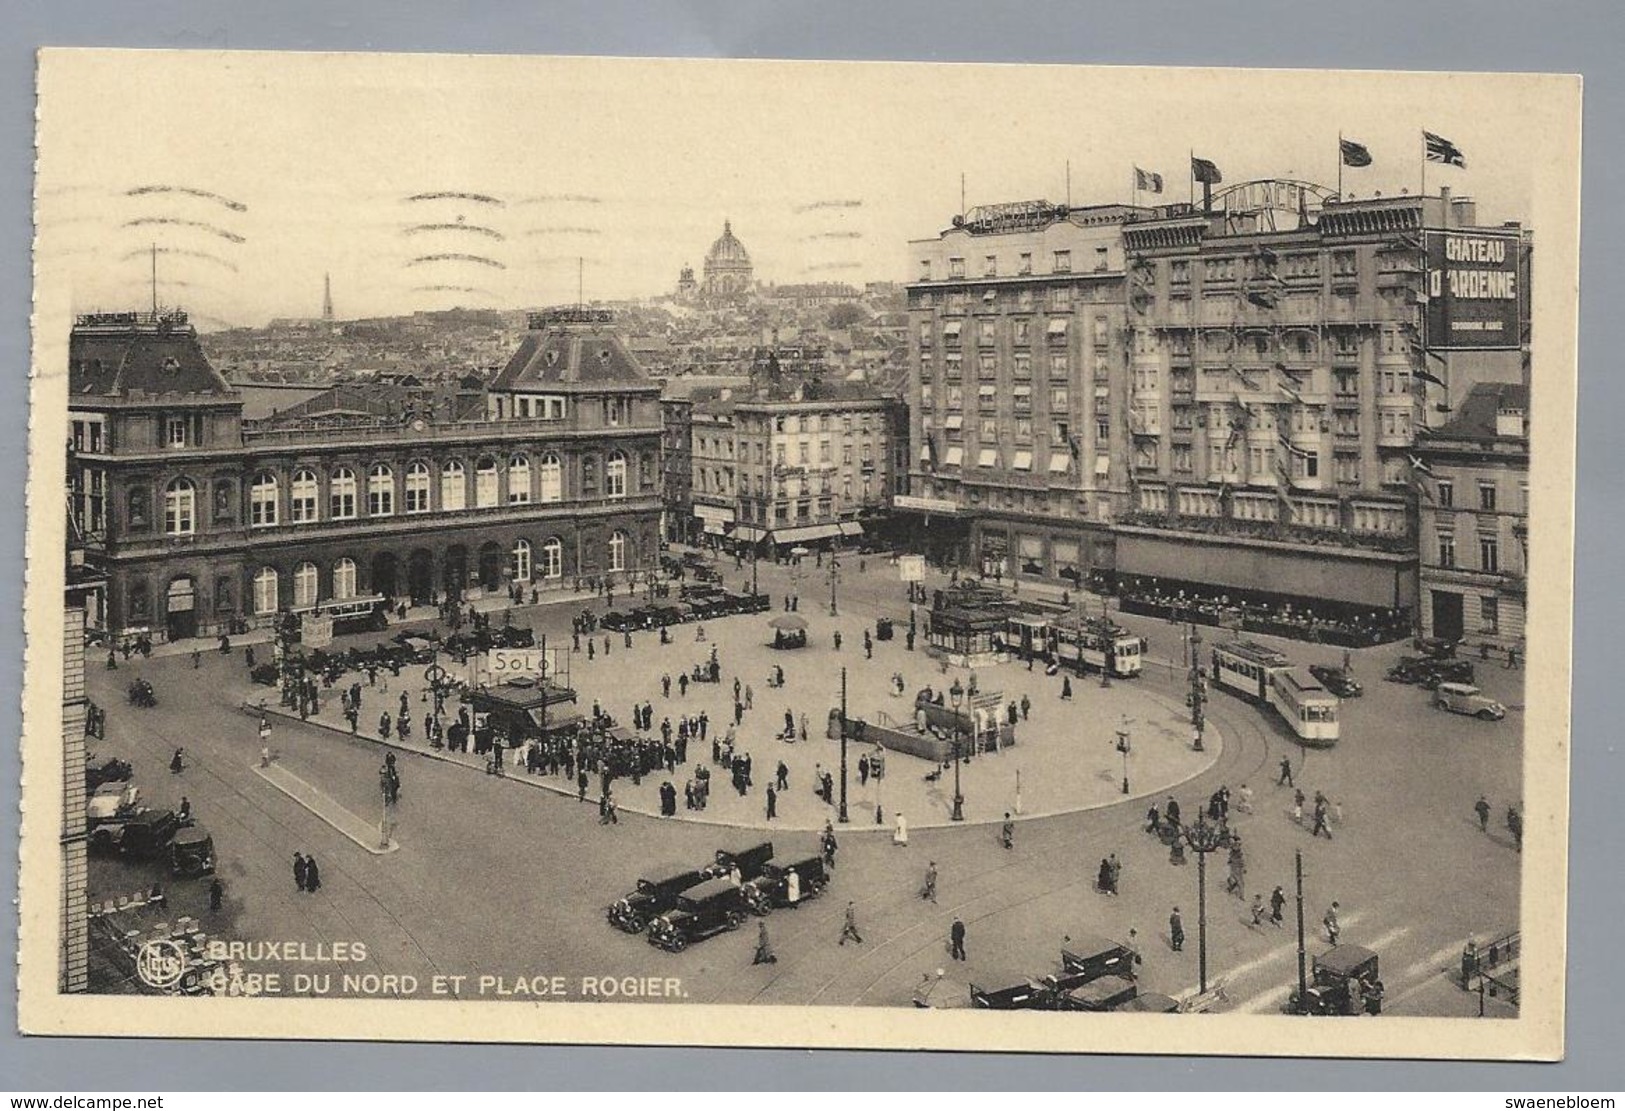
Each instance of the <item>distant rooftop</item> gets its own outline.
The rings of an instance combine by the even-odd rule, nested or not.
[[[83,314],[77,318],[70,336],[69,368],[72,396],[127,397],[140,395],[167,396],[181,395],[207,399],[233,400],[237,396],[231,384],[213,367],[199,345],[196,332],[184,311],[174,310],[163,312],[120,312]]]

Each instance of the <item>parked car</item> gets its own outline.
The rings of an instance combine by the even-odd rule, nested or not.
[[[100,854],[123,856],[139,859],[153,859],[164,851],[177,832],[184,827],[178,816],[171,810],[147,809],[101,823],[91,834],[90,849]]]
[[[1413,641],[1413,646],[1426,657],[1437,659],[1445,659],[1454,657],[1458,646],[1458,641],[1441,638],[1426,638],[1418,636]]]
[[[1363,693],[1363,687],[1347,672],[1340,668],[1323,665],[1311,665],[1309,669],[1311,675],[1333,694],[1340,698],[1360,697]]]
[[[1107,975],[1096,978],[1058,994],[1059,1009],[1100,1012],[1118,1009],[1133,1000],[1138,995],[1138,987],[1133,979],[1116,975]]]
[[[86,789],[94,792],[104,784],[127,781],[132,778],[133,770],[128,762],[115,758],[111,758],[100,762],[94,754],[88,754],[86,760]]]
[[[741,884],[759,877],[772,858],[774,850],[772,842],[763,842],[738,852],[717,849],[714,855],[715,864],[706,870],[708,879],[728,877],[735,868],[739,871]]]
[[[194,826],[177,831],[169,843],[168,850],[169,869],[172,875],[181,878],[197,877],[214,873],[216,860],[212,837],[204,827]]]
[[[126,820],[142,809],[139,787],[122,783],[108,783],[98,787],[87,800],[86,810],[87,818],[87,828],[92,829],[117,821]]]
[[[1504,705],[1482,694],[1478,687],[1466,683],[1444,682],[1437,685],[1434,696],[1434,705],[1440,708],[1490,721],[1503,719],[1507,712]]]
[[[666,876],[659,880],[640,879],[635,890],[619,900],[608,909],[607,916],[610,923],[623,931],[634,934],[641,933],[653,919],[674,907],[681,893],[706,881],[708,877],[705,870],[693,870]]]
[[[741,926],[750,914],[742,890],[727,879],[713,879],[686,890],[677,897],[676,906],[650,921],[647,933],[649,943],[670,952],[680,952],[689,944]]]
[[[1135,950],[1103,936],[1080,934],[1070,940],[1068,947],[1062,950],[1063,971],[1054,979],[1059,990],[1070,990],[1091,980],[1105,976],[1118,976],[1131,979],[1135,976],[1134,967],[1141,959]]]
[[[759,875],[742,886],[746,903],[754,914],[767,915],[772,909],[791,905],[789,898],[789,875],[792,870],[796,873],[799,892],[797,904],[819,896],[827,885],[829,878],[821,856],[813,855],[808,858],[780,865],[770,861],[764,865]]]
[[[1434,689],[1442,682],[1472,683],[1475,677],[1471,661],[1449,658],[1402,657],[1385,675],[1386,680],[1422,686],[1427,689]]]
[[[1026,978],[1022,978],[1009,986],[1001,988],[989,988],[974,984],[970,985],[971,1006],[978,1009],[1012,1010],[1022,1009],[1049,1010],[1057,1009],[1056,999],[1052,991],[1043,983]]]

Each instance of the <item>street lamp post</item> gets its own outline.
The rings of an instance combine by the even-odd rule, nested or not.
[[[1193,826],[1186,826],[1182,832],[1185,841],[1198,857],[1198,895],[1199,991],[1204,993],[1208,990],[1205,885],[1205,864],[1206,856],[1220,847],[1222,834],[1218,827],[1208,825],[1204,814],[1199,812],[1197,823]]]
[[[1202,637],[1193,624],[1190,635],[1191,655],[1190,686],[1191,721],[1193,729],[1193,749],[1200,752],[1204,750],[1203,738],[1205,727],[1205,717],[1203,706],[1205,699],[1205,689],[1202,672],[1200,651],[1202,644]]]
[[[830,592],[829,613],[832,618],[838,616],[836,591],[838,579],[839,560],[832,551],[829,570],[829,584]]]
[[[1131,749],[1129,734],[1126,730],[1119,730],[1116,734],[1117,738],[1116,749],[1122,755],[1123,763],[1122,793],[1126,795],[1130,793],[1128,766],[1128,760]]]
[[[838,813],[838,821],[844,824],[849,821],[848,804],[848,759],[847,678],[846,667],[841,669],[840,714],[839,726],[840,730],[840,793]]]
[[[951,821],[964,821],[963,798],[960,781],[960,744],[961,732],[959,714],[961,705],[966,692],[960,681],[956,678],[949,691],[951,703],[954,710],[953,742],[954,788],[953,808],[951,814]]]

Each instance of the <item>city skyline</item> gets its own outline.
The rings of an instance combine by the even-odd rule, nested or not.
[[[764,282],[907,280],[909,241],[937,234],[965,206],[1042,197],[1076,205],[1189,200],[1189,155],[1217,162],[1227,184],[1272,176],[1336,186],[1338,129],[1370,150],[1374,166],[1344,171],[1345,194],[1416,192],[1422,183],[1421,128],[1445,135],[1467,155],[1467,169],[1428,165],[1426,187],[1474,196],[1486,221],[1528,220],[1528,178],[1513,138],[1460,106],[1421,99],[1408,75],[1392,75],[1355,111],[1301,74],[1201,71],[1174,86],[1151,70],[937,66],[929,84],[904,80],[912,67],[880,64],[792,65],[790,83],[776,63],[640,62],[635,93],[622,81],[628,62],[561,58],[411,59],[295,57],[272,89],[241,54],[138,55],[96,70],[85,96],[63,101],[44,117],[51,187],[38,193],[41,266],[66,268],[75,311],[147,307],[154,288],[163,304],[187,308],[204,329],[320,315],[324,274],[331,274],[340,319],[458,306],[516,309],[551,303],[645,298],[670,293],[684,264],[700,269],[707,249],[729,220]],[[1162,195],[1131,192],[1134,166],[1163,176]],[[165,142],[150,142],[151,119],[166,120]],[[164,81],[140,78],[149,65],[163,66]]]

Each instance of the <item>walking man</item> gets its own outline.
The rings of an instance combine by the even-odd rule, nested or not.
[[[303,892],[307,889],[308,866],[304,857],[301,853],[295,852],[293,870],[298,890]]]
[[[1339,918],[1340,905],[1337,901],[1333,901],[1323,917],[1323,924],[1330,942],[1333,946],[1337,945],[1341,930]]]
[[[937,888],[938,872],[936,864],[933,860],[928,866],[925,876],[924,885],[921,891],[921,898],[928,900],[935,904],[937,900],[936,890]]]
[[[1265,914],[1265,908],[1261,894],[1254,894],[1251,909],[1252,918],[1250,926],[1259,927],[1262,925]]]
[[[1491,810],[1490,806],[1482,793],[1478,798],[1474,806],[1474,810],[1478,817],[1481,827],[1481,831],[1487,834],[1487,825]]]
[[[1295,786],[1291,766],[1290,757],[1284,755],[1280,762],[1280,771],[1277,785]]]
[[[777,963],[777,958],[773,951],[769,937],[765,919],[758,922],[758,936],[756,948],[752,963],[753,965]]]
[[[1179,909],[1176,905],[1172,910],[1169,920],[1170,939],[1172,950],[1176,952],[1182,951],[1185,934]]]
[[[950,929],[951,955],[953,959],[963,961],[967,959],[965,948],[966,927],[962,920],[956,916]]]
[[[1314,822],[1312,830],[1312,836],[1317,836],[1324,832],[1328,840],[1333,839],[1327,824],[1328,804],[1324,797],[1320,796],[1316,800],[1314,810]]]
[[[855,912],[855,904],[850,900],[845,907],[844,923],[838,944],[844,946],[848,939],[860,944],[864,941],[857,931]]]
[[[773,784],[769,783],[766,789],[766,820],[771,821],[776,819],[777,800],[778,796],[777,792]]]
[[[1278,885],[1273,890],[1270,898],[1271,910],[1271,921],[1277,929],[1283,928],[1283,915],[1286,899],[1282,887]]]

